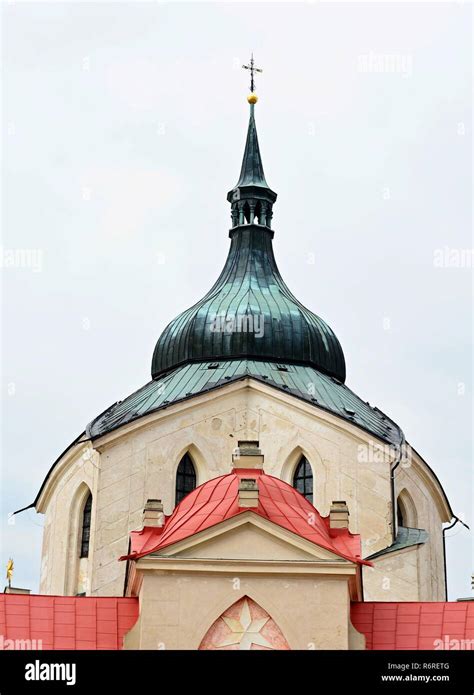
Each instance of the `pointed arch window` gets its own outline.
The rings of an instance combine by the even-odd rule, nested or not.
[[[176,477],[175,503],[176,505],[190,492],[196,488],[196,472],[190,455],[186,453],[181,460],[178,467]]]
[[[313,475],[311,465],[304,455],[302,456],[295,470],[293,478],[293,487],[305,497],[309,502],[313,503]]]
[[[403,512],[400,502],[400,500],[397,500],[397,521],[398,527],[404,527],[406,526]]]
[[[416,528],[418,524],[418,517],[415,504],[409,492],[404,488],[400,493],[397,498],[396,511],[397,509],[397,523],[398,527]]]
[[[92,498],[92,493],[89,493],[83,509],[82,520],[81,540],[80,553],[80,558],[88,557],[89,553],[90,532],[91,522]]]

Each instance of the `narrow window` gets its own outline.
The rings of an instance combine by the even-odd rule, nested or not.
[[[305,497],[309,501],[313,504],[313,475],[311,467],[307,459],[303,456],[300,460],[296,468],[293,479],[293,487]]]
[[[186,453],[181,460],[178,467],[176,477],[176,485],[175,504],[177,504],[190,492],[196,488],[196,472],[190,456]]]
[[[83,510],[82,525],[81,541],[80,556],[82,558],[88,557],[89,553],[90,530],[91,522],[92,494],[90,493],[87,499]]]
[[[413,528],[418,528],[418,517],[416,507],[412,497],[405,488],[404,488],[397,497],[397,504],[396,508],[397,514],[397,523],[398,527]]]
[[[403,511],[401,507],[400,501],[398,499],[397,504],[397,521],[398,527],[404,527],[406,526],[404,518]]]

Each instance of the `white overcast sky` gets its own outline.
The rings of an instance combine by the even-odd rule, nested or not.
[[[15,584],[38,590],[42,517],[30,510],[8,525],[7,513],[32,502],[52,462],[93,417],[149,380],[154,343],[169,320],[201,297],[214,281],[226,258],[230,220],[226,194],[238,179],[248,117],[247,75],[240,67],[252,51],[265,73],[258,78],[257,124],[267,180],[279,197],[274,209],[275,250],[282,276],[298,298],[332,325],[345,351],[349,387],[394,418],[441,480],[456,514],[472,523],[471,379],[472,309],[470,268],[434,266],[435,250],[471,248],[471,6],[466,3],[430,4],[220,3],[9,3],[2,6],[3,56],[3,262],[9,249],[40,250],[39,267],[3,267],[3,402],[1,567],[11,554],[16,562]],[[458,525],[447,534],[450,599],[470,595],[472,547],[469,533]],[[384,73],[360,71],[365,55],[385,59]],[[395,56],[397,72],[387,70],[387,56]]]

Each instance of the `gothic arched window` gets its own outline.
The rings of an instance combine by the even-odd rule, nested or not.
[[[397,502],[397,521],[398,527],[403,527],[406,525],[405,523],[403,511],[399,500]]]
[[[412,497],[405,488],[404,488],[397,497],[397,503],[396,507],[397,511],[397,523],[398,527],[416,528],[418,524],[418,517],[415,504]]]
[[[176,481],[175,504],[177,504],[190,492],[196,488],[196,472],[191,458],[187,452],[181,460],[178,467],[176,477]]]
[[[88,557],[89,553],[90,530],[91,522],[92,494],[90,493],[85,503],[82,516],[82,526],[81,537],[80,556],[81,558]]]
[[[302,456],[295,470],[293,478],[293,487],[305,497],[309,501],[313,504],[313,475],[311,466],[306,457]]]

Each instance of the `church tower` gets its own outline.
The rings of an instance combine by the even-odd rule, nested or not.
[[[267,183],[258,140],[255,115],[254,66],[252,59],[249,122],[240,176],[226,197],[230,205],[230,248],[220,276],[205,296],[167,325],[155,344],[150,382],[97,416],[53,464],[33,504],[45,519],[40,592],[65,596],[140,597],[140,617],[124,643],[131,648],[157,648],[158,641],[170,649],[259,648],[364,648],[364,639],[351,622],[350,607],[368,602],[444,601],[446,589],[442,524],[453,519],[452,511],[436,475],[418,453],[407,444],[400,427],[381,410],[368,404],[347,386],[343,349],[329,325],[294,296],[279,273],[273,250],[275,193]]]

